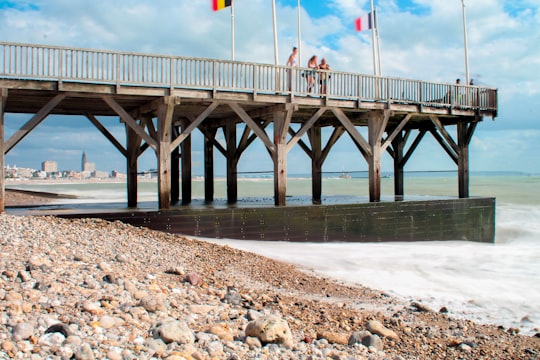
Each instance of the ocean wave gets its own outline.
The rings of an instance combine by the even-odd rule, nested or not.
[[[497,206],[496,221],[496,243],[507,243],[509,242],[535,245],[540,246],[540,205],[501,204]]]

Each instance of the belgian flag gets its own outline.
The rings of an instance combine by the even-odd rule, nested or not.
[[[216,11],[221,10],[227,7],[230,7],[232,3],[233,0],[211,0],[212,2],[212,7],[213,11]]]

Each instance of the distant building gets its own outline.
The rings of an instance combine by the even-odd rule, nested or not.
[[[81,171],[85,171],[85,165],[87,161],[86,153],[84,151],[82,155],[81,167]]]
[[[87,161],[87,157],[85,152],[84,151],[82,155],[81,172],[91,172],[95,171],[96,168],[95,163],[89,162]]]
[[[11,167],[11,169],[9,166],[5,167],[5,177],[8,178],[32,178],[35,171],[35,169],[25,168],[18,168],[15,166]]]
[[[95,163],[90,162],[86,162],[84,167],[83,172],[92,172],[96,170],[96,168]]]
[[[44,171],[35,171],[33,174],[34,179],[35,178],[44,179],[47,177],[47,173]]]
[[[117,179],[126,179],[127,177],[128,176],[124,173],[121,173],[116,170],[113,170],[111,173],[111,177]]]
[[[81,179],[87,179],[91,177],[92,177],[92,172],[90,171],[82,171],[80,174]]]
[[[62,173],[62,177],[64,178],[75,179],[82,179],[82,173],[71,170],[64,170]]]
[[[97,178],[101,179],[104,178],[108,178],[109,176],[108,172],[103,171],[99,171],[95,170],[91,173],[91,177],[93,178]]]
[[[42,162],[42,171],[46,172],[47,173],[54,173],[58,171],[57,168],[57,162],[53,161],[46,161]]]

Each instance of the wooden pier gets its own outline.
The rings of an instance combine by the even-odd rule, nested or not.
[[[380,202],[381,156],[387,151],[394,160],[394,192],[397,197],[404,196],[404,168],[425,135],[431,134],[458,167],[458,198],[469,198],[469,145],[477,125],[485,117],[494,118],[497,114],[497,90],[493,88],[374,76],[329,70],[327,94],[308,94],[303,68],[220,60],[0,42],[0,203],[0,211],[4,209],[4,156],[49,115],[84,115],[126,157],[128,208],[137,206],[137,160],[144,151],[154,151],[157,157],[159,209],[168,209],[175,202],[190,203],[192,170],[191,155],[191,135],[196,129],[204,135],[205,200],[210,203],[214,197],[214,152],[218,150],[227,160],[227,201],[232,204],[238,201],[237,164],[245,150],[257,139],[263,142],[274,165],[274,203],[278,206],[286,206],[287,184],[287,153],[298,145],[311,159],[313,204],[321,204],[322,167],[333,145],[345,134],[349,135],[358,149],[359,159],[363,158],[369,166],[369,202]],[[5,113],[29,113],[34,115],[8,139],[4,139]],[[126,129],[126,141],[123,145],[97,118],[104,116],[119,117]],[[331,128],[331,135],[325,144],[321,135],[323,128]],[[226,144],[217,141],[217,134],[221,131]],[[367,139],[358,130],[367,126]]]

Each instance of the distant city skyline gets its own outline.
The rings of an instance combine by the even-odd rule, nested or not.
[[[18,167],[15,165],[5,164],[5,174],[6,178],[66,178],[99,178],[118,177],[123,178],[125,174],[119,171],[111,171],[109,172],[96,170],[96,167],[94,163],[88,161],[86,154],[83,150],[81,161],[81,171],[70,169],[59,169],[56,161],[52,160],[46,160],[41,162],[41,168],[36,168]]]

